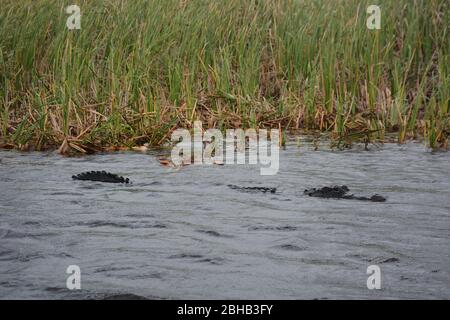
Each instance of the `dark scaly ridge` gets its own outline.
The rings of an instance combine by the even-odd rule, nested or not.
[[[385,202],[386,198],[382,196],[377,194],[373,195],[369,198],[370,197],[359,197],[352,194],[348,194],[349,190],[348,186],[342,185],[344,186],[325,187],[317,189],[315,188],[305,190],[303,194],[313,197],[333,199],[342,199],[357,200],[364,201],[381,202]]]
[[[259,187],[244,187],[233,185],[228,185],[229,188],[246,192],[255,192],[272,193],[276,193],[277,188]]]
[[[104,171],[91,171],[89,172],[84,172],[77,175],[73,175],[72,178],[75,180],[85,180],[102,182],[111,183],[123,183],[127,184],[130,183],[130,179],[119,176],[116,174],[111,173]]]

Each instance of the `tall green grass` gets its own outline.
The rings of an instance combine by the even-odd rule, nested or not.
[[[444,0],[386,0],[368,1],[346,0],[130,0],[76,1],[82,10],[81,30],[68,30],[65,24],[68,17],[64,8],[73,1],[45,0],[3,0],[0,12],[0,132],[3,143],[40,149],[56,146],[67,140],[81,147],[130,146],[143,143],[162,144],[170,135],[171,130],[179,126],[188,127],[198,118],[210,127],[267,127],[329,131],[340,137],[360,131],[373,132],[381,139],[386,132],[398,132],[398,140],[425,135],[430,146],[437,147],[447,142],[450,129],[449,108],[449,2]],[[367,30],[366,24],[368,4],[378,4],[382,10],[382,30]]]

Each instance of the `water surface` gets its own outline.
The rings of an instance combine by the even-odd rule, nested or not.
[[[0,298],[50,299],[97,298],[127,293],[156,299],[271,299],[450,298],[450,174],[449,153],[428,153],[421,144],[412,143],[404,145],[389,144],[366,151],[360,149],[341,152],[324,150],[315,151],[305,142],[299,149],[293,141],[280,155],[280,172],[274,176],[260,176],[259,167],[246,165],[190,166],[177,170],[160,166],[157,152],[102,154],[77,158],[67,158],[51,153],[21,153],[13,151],[0,151]],[[346,184],[355,194],[368,195],[378,193],[388,197],[387,203],[370,203],[347,200],[330,200],[311,198],[303,195],[304,188]],[[71,180],[71,176],[87,170],[107,170],[131,178],[133,185],[120,185]],[[66,288],[66,267],[74,264],[81,267],[82,290],[72,292]],[[366,268],[373,264],[380,266],[382,274],[382,290],[367,290]],[[277,194],[247,193],[230,189],[228,185],[277,187]]]

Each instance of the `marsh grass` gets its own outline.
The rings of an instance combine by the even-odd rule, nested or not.
[[[449,107],[449,2],[444,0],[392,0],[367,1],[345,0],[287,0],[283,1],[247,0],[191,0],[77,1],[82,13],[81,30],[67,31],[65,7],[71,2],[55,0],[3,0],[0,12],[0,132],[3,145],[42,150],[63,144],[78,152],[89,152],[107,148],[130,147],[147,143],[159,145],[165,142],[176,127],[191,127],[197,118],[209,127],[224,128],[246,127],[315,130],[325,131],[338,141],[383,140],[386,132],[397,132],[399,143],[423,135],[431,148],[447,147],[450,130]],[[382,9],[382,30],[366,29],[366,6],[377,3]]]

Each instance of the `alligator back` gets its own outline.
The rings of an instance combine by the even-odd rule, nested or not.
[[[89,172],[84,172],[77,175],[71,176],[75,180],[83,180],[96,181],[110,183],[123,183],[127,184],[130,183],[130,179],[119,176],[116,174],[111,173],[104,171],[91,171]]]
[[[241,191],[246,192],[255,193],[253,192],[272,193],[276,193],[277,188],[259,187],[244,187],[233,185],[228,185],[228,187],[232,189]]]

